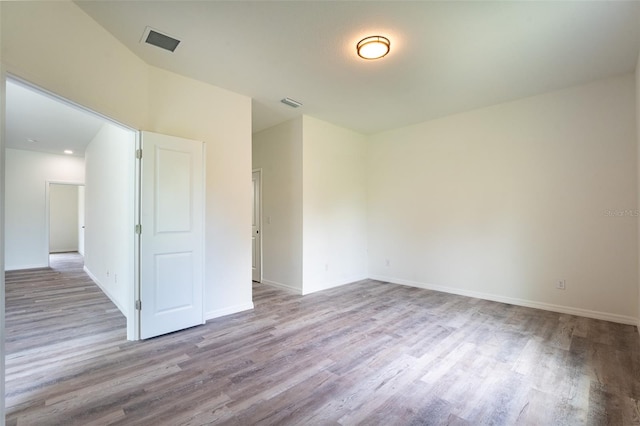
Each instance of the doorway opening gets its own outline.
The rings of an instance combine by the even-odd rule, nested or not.
[[[52,255],[67,253],[76,253],[80,256],[84,257],[84,197],[85,193],[83,184],[47,182],[47,214],[48,236],[49,266],[51,266]]]
[[[7,76],[5,106],[6,137],[5,142],[5,270],[12,271],[50,267],[50,254],[65,252],[83,255],[80,272],[84,272],[115,305],[127,320],[127,339],[135,339],[135,330],[133,300],[136,282],[135,269],[136,242],[132,231],[136,220],[136,175],[135,152],[138,143],[136,131],[14,76]]]

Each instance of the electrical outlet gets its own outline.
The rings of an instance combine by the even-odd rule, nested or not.
[[[329,269],[329,264],[327,264],[329,263],[325,264],[325,271],[326,273]]]
[[[390,266],[390,261],[389,259],[385,259],[385,266],[388,267]]]
[[[558,280],[556,284],[556,288],[561,290],[565,290],[566,288],[566,280]]]

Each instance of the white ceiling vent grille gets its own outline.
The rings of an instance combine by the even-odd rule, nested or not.
[[[168,35],[162,33],[150,27],[146,27],[142,37],[140,41],[163,49],[172,52],[177,48],[181,41],[175,38]]]
[[[303,105],[299,102],[290,98],[287,97],[281,100],[281,102],[285,104],[294,108],[297,108]]]

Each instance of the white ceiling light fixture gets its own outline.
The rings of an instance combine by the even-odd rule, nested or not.
[[[71,155],[74,153],[72,150],[66,149],[65,151],[64,149],[64,154]]]
[[[368,60],[373,60],[381,58],[387,55],[390,50],[390,42],[388,38],[381,36],[370,36],[360,40],[357,44],[357,54],[362,58]]]

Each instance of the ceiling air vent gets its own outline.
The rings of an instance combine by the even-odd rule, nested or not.
[[[285,104],[294,108],[297,108],[303,105],[299,102],[287,97],[287,98],[282,99],[281,102]]]
[[[181,41],[165,34],[161,33],[154,29],[150,27],[146,27],[142,37],[140,41],[169,51],[173,53]]]

